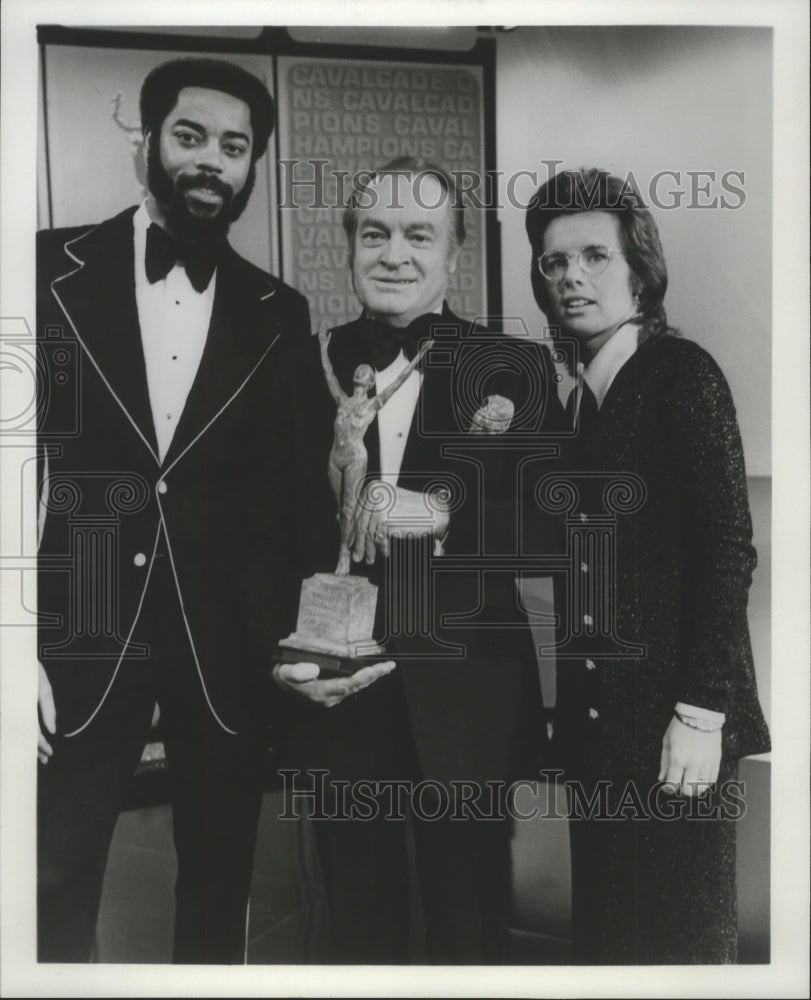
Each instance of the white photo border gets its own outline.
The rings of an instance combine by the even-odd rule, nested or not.
[[[384,7],[386,22],[444,26],[509,20],[510,24],[647,24],[760,25],[774,28],[773,490],[773,553],[772,960],[768,966],[591,969],[568,967],[427,968],[260,966],[243,967],[83,966],[36,965],[33,939],[35,870],[33,831],[35,776],[35,643],[31,629],[4,630],[0,633],[2,672],[2,790],[0,995],[9,996],[545,996],[734,997],[806,996],[808,980],[809,707],[808,196],[808,10],[803,0],[703,0],[671,0],[654,4],[646,0],[527,0],[523,2],[399,0]],[[2,5],[2,109],[0,318],[4,324],[23,318],[34,328],[34,234],[36,226],[37,24],[88,26],[163,24],[381,24],[381,6],[373,1],[270,3],[251,0],[164,0],[159,4],[122,0],[6,0]],[[1,545],[20,529],[3,515]],[[0,574],[0,602],[19,598],[8,591],[8,574]],[[18,487],[3,476],[4,492]]]

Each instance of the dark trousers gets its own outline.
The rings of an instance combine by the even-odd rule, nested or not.
[[[425,950],[429,962],[440,964],[491,964],[505,961],[507,916],[511,897],[511,826],[500,797],[486,813],[500,818],[476,819],[454,803],[455,786],[430,779],[421,766],[405,706],[404,694],[396,671],[333,709],[294,706],[295,744],[301,746],[301,756],[291,755],[289,763],[327,769],[328,775],[299,774],[296,788],[317,790],[308,805],[301,797],[287,807],[298,815],[309,805],[318,846],[330,913],[331,933],[330,961],[337,964],[407,964],[411,956],[409,834],[413,835],[415,868],[426,928]],[[307,744],[308,731],[314,743],[328,746],[320,756]],[[392,792],[394,781],[404,783],[402,793]]]
[[[167,756],[178,867],[173,961],[200,963],[238,963],[244,961],[248,899],[262,792],[261,762],[264,745],[260,726],[243,735],[226,734],[209,710],[188,645],[165,556],[157,560],[135,641],[150,644],[149,659],[124,662],[101,710],[77,736],[53,738],[54,755],[46,765],[39,765],[38,802],[38,955],[40,961],[87,962],[91,956],[107,857],[116,820],[148,735],[155,701],[161,709],[160,729]]]
[[[425,923],[425,953],[430,964],[499,964],[506,960],[506,916],[509,903],[510,875],[509,829],[505,820],[481,821],[422,820],[412,817],[417,878]],[[316,830],[330,911],[331,929],[330,961],[337,964],[409,964],[411,954],[410,905],[406,822],[399,819],[380,822],[318,822]]]

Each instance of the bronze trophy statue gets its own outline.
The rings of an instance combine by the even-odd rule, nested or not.
[[[327,353],[331,333],[319,333],[322,363],[329,390],[337,405],[333,442],[328,461],[329,481],[338,506],[341,538],[338,562],[334,574],[318,573],[302,583],[296,631],[279,644],[279,657],[285,662],[313,662],[321,667],[321,676],[349,674],[383,656],[385,651],[372,637],[377,600],[377,587],[363,577],[350,575],[350,554],[356,516],[367,467],[368,455],[363,439],[367,429],[379,411],[410,376],[434,342],[429,339],[389,387],[378,395],[369,398],[369,392],[374,385],[374,370],[367,364],[358,365],[354,373],[352,395],[343,392],[333,370]]]

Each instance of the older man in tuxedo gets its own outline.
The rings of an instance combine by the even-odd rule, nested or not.
[[[515,552],[515,470],[509,469],[503,440],[470,434],[471,419],[488,394],[511,399],[518,419],[542,422],[544,407],[557,405],[547,353],[475,326],[452,313],[445,301],[465,235],[464,212],[451,177],[437,166],[405,158],[385,166],[355,191],[345,216],[354,288],[363,307],[363,316],[331,333],[329,363],[346,394],[359,364],[372,366],[377,394],[395,381],[428,338],[435,346],[378,413],[365,435],[369,469],[350,541],[356,572],[365,572],[380,586],[376,632],[396,666],[373,678],[324,678],[313,665],[282,663],[273,670],[278,684],[292,695],[286,713],[286,759],[294,771],[292,808],[303,811],[310,795],[331,916],[332,961],[399,964],[410,961],[407,830],[413,828],[416,868],[425,916],[427,956],[434,963],[503,962],[510,887],[509,825],[504,799],[511,778],[536,775],[546,740],[536,659],[528,627],[517,602],[514,573],[484,568],[489,554]],[[331,428],[335,404],[325,387],[313,404],[322,411],[321,426]],[[353,809],[363,783],[376,791],[366,809]],[[373,496],[388,496],[387,511],[374,507]],[[522,403],[536,389],[533,413]]]
[[[263,673],[273,642],[290,629],[302,567],[297,532],[301,420],[295,390],[297,351],[310,330],[304,297],[237,255],[226,240],[229,225],[245,207],[274,123],[274,105],[262,81],[232,63],[183,58],[152,70],[141,90],[141,115],[148,157],[147,201],[99,224],[41,233],[38,248],[38,329],[48,381],[43,389],[40,430],[43,453],[39,589],[40,707],[38,834],[39,960],[89,961],[108,850],[121,801],[142,752],[157,702],[168,764],[178,865],[174,961],[241,963],[245,955],[248,901],[267,738]],[[73,395],[63,392],[54,347],[74,357]]]

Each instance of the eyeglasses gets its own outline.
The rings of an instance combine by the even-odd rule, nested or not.
[[[613,255],[624,254],[622,250],[610,248],[603,245],[589,245],[568,253],[560,251],[550,251],[540,255],[537,259],[538,268],[543,276],[551,280],[559,280],[567,272],[570,260],[576,259],[581,270],[585,273],[591,275],[598,275],[606,270]]]

